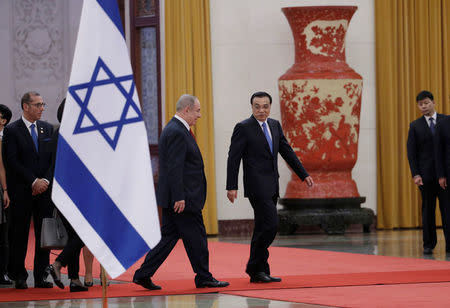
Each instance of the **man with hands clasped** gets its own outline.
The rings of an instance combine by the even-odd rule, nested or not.
[[[52,174],[51,166],[52,156],[51,137],[53,133],[53,126],[46,122],[40,120],[45,104],[39,93],[32,91],[24,94],[21,100],[23,114],[21,118],[5,127],[3,137],[3,159],[6,171],[8,188],[11,203],[10,207],[11,213],[10,242],[10,255],[8,272],[11,279],[15,280],[15,288],[20,289],[28,288],[26,281],[28,275],[24,266],[27,249],[28,237],[31,218],[33,218],[35,235],[35,251],[33,272],[34,278],[34,287],[39,288],[53,288],[53,283],[46,281],[45,269],[49,264],[49,250],[41,249],[40,242],[42,221],[43,217],[51,217],[53,208],[50,197],[49,185]]]

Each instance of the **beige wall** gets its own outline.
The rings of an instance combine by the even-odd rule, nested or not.
[[[226,161],[231,136],[234,125],[251,114],[249,98],[252,93],[258,90],[268,91],[273,97],[273,101],[271,117],[280,120],[280,113],[277,80],[294,62],[294,50],[292,34],[287,21],[281,11],[281,7],[315,5],[355,5],[359,7],[350,23],[346,38],[346,55],[348,64],[363,76],[364,87],[362,102],[358,158],[353,174],[361,196],[365,196],[367,200],[363,206],[376,210],[376,145],[375,122],[375,70],[374,5],[373,0],[340,1],[302,0],[279,1],[271,0],[211,0],[211,30],[214,111],[216,172],[218,220],[253,218],[253,213],[248,201],[243,197],[242,174],[241,169],[238,202],[232,205],[226,197]],[[283,197],[290,173],[281,157],[279,161],[280,177],[280,192]]]
[[[82,1],[52,1],[0,0],[0,58],[2,62],[0,66],[0,85],[1,103],[7,105],[13,112],[12,122],[21,116],[20,98],[27,91],[33,90],[39,92],[47,104],[42,119],[53,123],[57,122],[56,111],[62,99],[66,95],[72,59],[78,28]]]

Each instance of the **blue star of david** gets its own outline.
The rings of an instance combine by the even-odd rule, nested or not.
[[[115,76],[100,57],[99,57],[95,67],[90,82],[74,85],[67,89],[81,109],[73,134],[80,134],[95,131],[99,131],[111,148],[115,150],[124,125],[142,121],[143,120],[141,112],[133,98],[135,87],[132,74],[118,77]],[[119,120],[100,123],[95,116],[88,108],[92,93],[95,88],[110,84],[114,84],[123,96],[125,102]],[[106,132],[106,128],[117,127],[113,139]],[[121,83],[122,82],[131,80],[132,83],[129,91],[125,90]],[[87,92],[83,101],[77,93],[77,91],[87,89]],[[91,121],[92,125],[81,127],[84,117],[86,117]],[[130,108],[134,109],[137,115],[137,116],[127,118],[127,114]],[[99,80],[99,73],[102,69],[109,78],[105,79]],[[109,99],[105,98],[105,102]]]

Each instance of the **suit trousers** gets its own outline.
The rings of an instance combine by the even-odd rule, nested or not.
[[[46,278],[45,268],[49,265],[49,257],[50,251],[45,249],[41,249],[40,244],[42,221],[43,217],[52,217],[52,208],[49,197],[43,196],[36,196],[25,202],[12,202],[10,207],[11,213],[11,220],[9,232],[9,238],[10,254],[8,268],[10,278],[14,280],[27,280],[28,274],[25,265],[25,261],[28,245],[28,241],[31,219],[33,219],[35,240],[35,244],[33,274],[35,282]]]
[[[246,267],[246,271],[250,276],[257,272],[264,272],[270,276],[270,267],[268,263],[269,253],[268,249],[275,238],[278,228],[278,219],[276,206],[277,202],[277,197],[275,196],[271,199],[266,199],[248,198],[254,211],[254,227],[250,250],[250,256]]]
[[[68,241],[66,245],[59,255],[56,259],[56,261],[60,262],[63,267],[68,266],[68,278],[72,280],[79,279],[79,259],[81,250],[84,246],[83,242],[67,220],[60,212],[59,214],[61,218],[68,234]]]
[[[446,250],[450,249],[450,216],[448,191],[443,190],[439,185],[437,181],[423,183],[425,185],[419,186],[422,197],[422,214],[423,236],[423,247],[426,248],[434,249],[437,243],[436,226],[436,219],[435,215],[436,209],[436,199],[439,198],[439,204],[442,220],[442,224],[446,245]]]
[[[182,239],[184,246],[194,272],[196,273],[195,282],[200,282],[212,280],[212,275],[209,271],[209,255],[206,232],[201,211],[190,212],[185,210],[181,213],[175,213],[172,208],[162,208],[162,225],[161,229],[162,237],[160,241],[146,256],[145,260],[141,266],[134,274],[134,279],[145,279],[153,276],[154,274],[168,256],[175,246],[180,238]]]

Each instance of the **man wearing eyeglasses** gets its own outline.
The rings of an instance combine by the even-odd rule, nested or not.
[[[40,243],[42,219],[52,215],[49,186],[51,174],[51,138],[53,131],[53,125],[40,120],[45,104],[40,94],[33,91],[24,94],[21,100],[23,114],[21,118],[5,127],[3,138],[3,158],[7,175],[7,185],[11,202],[10,255],[10,262],[8,267],[9,277],[15,281],[15,288],[20,289],[28,288],[26,281],[28,274],[24,266],[27,251],[28,237],[31,219],[33,218],[35,237],[35,250],[33,274],[35,288],[52,288],[53,284],[45,280],[46,276],[45,269],[49,264],[49,250],[40,249]]]

